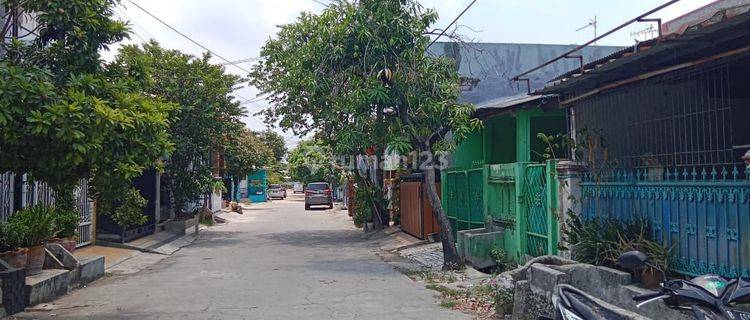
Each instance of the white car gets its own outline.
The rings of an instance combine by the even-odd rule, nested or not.
[[[287,194],[286,190],[283,186],[275,184],[274,185],[270,185],[267,192],[268,192],[268,198],[271,199],[282,199],[286,198]]]
[[[293,193],[295,194],[300,193],[304,193],[304,189],[303,184],[299,182],[295,182],[293,186]]]

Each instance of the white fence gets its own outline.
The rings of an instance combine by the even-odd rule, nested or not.
[[[54,204],[54,192],[45,182],[29,181],[28,175],[24,174],[19,176],[13,173],[7,172],[0,175],[0,221],[5,221],[15,212],[24,208],[40,204],[49,206]],[[83,178],[75,190],[77,210],[80,216],[80,221],[78,229],[78,246],[83,246],[91,243],[93,232],[93,203],[88,196],[88,181]]]

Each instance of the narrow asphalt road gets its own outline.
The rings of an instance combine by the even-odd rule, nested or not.
[[[155,265],[133,275],[108,277],[55,301],[56,310],[23,314],[25,319],[469,319],[468,315],[442,308],[435,303],[434,292],[425,289],[423,284],[413,282],[374,255],[377,244],[363,240],[362,231],[353,229],[350,219],[341,210],[323,210],[305,211],[301,195],[290,195],[289,199],[251,206],[239,220],[204,231],[195,242]]]

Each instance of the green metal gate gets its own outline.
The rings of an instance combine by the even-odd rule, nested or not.
[[[557,253],[557,221],[555,213],[557,196],[556,191],[557,187],[555,173],[556,164],[551,161],[544,164],[530,164],[525,167],[525,174],[524,185],[522,189],[525,215],[525,254],[536,257],[544,255]]]
[[[504,229],[503,246],[507,253],[517,261],[522,261],[523,255],[538,256],[557,253],[558,234],[556,212],[557,191],[556,164],[553,160],[543,164],[519,163],[488,165],[482,168],[444,172],[446,198],[443,203],[446,208],[454,233],[458,231],[484,227],[489,220],[494,224]]]
[[[503,236],[503,248],[509,257],[520,258],[519,246],[517,226],[518,214],[518,199],[516,190],[517,170],[518,164],[502,164],[490,165],[488,169],[488,180],[486,200],[487,204],[487,214],[488,218],[492,219],[493,223],[500,226],[504,229]]]
[[[485,216],[484,209],[484,168],[480,169],[476,169],[467,171],[468,185],[468,213],[467,220],[469,229],[479,228],[484,227]]]

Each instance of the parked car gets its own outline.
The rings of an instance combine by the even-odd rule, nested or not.
[[[327,205],[329,209],[333,209],[332,192],[331,187],[329,183],[323,182],[316,182],[314,183],[309,183],[305,191],[305,210],[309,210],[313,205]]]
[[[294,194],[299,193],[304,193],[304,189],[303,184],[299,182],[295,182],[293,185],[293,192]]]
[[[268,191],[268,195],[269,199],[283,199],[287,197],[287,193],[285,188],[282,186],[277,184],[273,184],[269,186]]]

